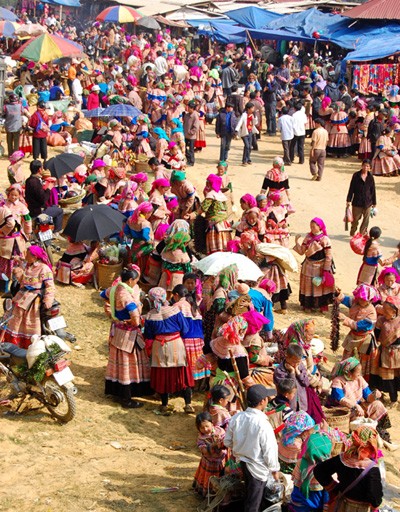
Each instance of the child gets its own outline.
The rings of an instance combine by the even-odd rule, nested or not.
[[[210,394],[211,396],[207,403],[207,409],[211,416],[213,425],[223,428],[225,430],[230,420],[231,416],[226,407],[229,401],[230,391],[226,386],[221,385],[217,385],[212,388]]]
[[[197,492],[203,496],[207,496],[208,492],[210,477],[214,476],[219,477],[223,474],[227,456],[227,451],[223,443],[225,435],[225,431],[221,427],[212,425],[212,416],[207,412],[196,415],[196,426],[199,432],[197,445],[201,453],[201,459],[198,468],[194,477],[193,487]]]
[[[16,151],[11,154],[9,158],[10,164],[7,169],[8,177],[9,181],[11,185],[16,184],[23,185],[25,181],[24,173],[22,167],[23,162],[22,161],[25,155],[23,151]]]
[[[367,284],[374,287],[377,276],[378,268],[378,264],[382,265],[382,255],[381,248],[378,241],[382,232],[379,227],[375,226],[370,229],[369,234],[369,238],[366,243],[363,256],[363,262],[360,268],[357,279],[357,285],[362,284]]]
[[[397,246],[397,251],[390,257],[382,262],[384,267],[389,266],[393,266],[400,275],[400,242]]]
[[[290,403],[294,398],[296,394],[296,381],[292,378],[281,379],[276,385],[277,391],[277,396],[271,401],[270,406],[276,409],[281,409],[282,419],[283,422],[286,422],[291,414],[293,414],[293,411],[290,405]]]
[[[281,471],[283,473],[288,474],[292,474],[303,448],[303,444],[313,432],[315,427],[315,422],[310,415],[303,411],[298,411],[300,412],[293,413],[288,419],[282,432],[282,436],[278,443],[278,453]]]
[[[216,174],[222,178],[222,183],[221,190],[225,195],[227,199],[227,206],[228,218],[232,217],[234,203],[233,190],[232,183],[228,174],[228,165],[226,161],[220,161],[217,166],[217,170]]]

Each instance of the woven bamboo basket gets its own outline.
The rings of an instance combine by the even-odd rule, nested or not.
[[[324,411],[328,425],[332,428],[336,428],[341,431],[345,433],[350,433],[350,410],[345,408],[334,407],[332,408],[325,408]]]
[[[81,193],[74,197],[64,198],[66,199],[60,199],[59,202],[60,207],[64,208],[65,207],[70,205],[74,205],[81,202],[82,200],[85,196],[86,193],[87,192],[83,191]]]
[[[333,446],[332,452],[331,453],[331,457],[337,456],[338,455],[343,452],[344,448],[344,443],[342,442],[336,442]]]
[[[96,265],[97,280],[99,288],[105,289],[110,287],[115,279],[120,276],[123,266],[122,261],[117,264],[103,264],[98,262]]]

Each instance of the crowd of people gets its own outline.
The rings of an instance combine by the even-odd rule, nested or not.
[[[258,512],[266,485],[280,481],[282,473],[294,476],[290,505],[291,512],[333,510],[345,512],[376,510],[382,501],[381,448],[395,449],[389,434],[389,409],[398,403],[400,381],[400,245],[384,258],[379,242],[381,231],[376,225],[367,231],[377,203],[374,176],[397,176],[399,169],[400,96],[396,84],[384,91],[380,99],[365,98],[339,81],[340,59],[309,53],[304,45],[291,45],[290,53],[282,57],[267,43],[255,48],[213,44],[211,51],[200,51],[193,35],[173,35],[170,30],[132,35],[121,25],[93,23],[81,34],[69,23],[61,24],[46,5],[41,17],[49,30],[83,44],[89,59],[70,59],[68,64],[21,61],[9,72],[14,84],[3,106],[9,163],[7,173],[10,184],[0,202],[0,272],[20,288],[13,300],[13,316],[6,328],[4,340],[26,348],[40,328],[40,309],[51,307],[59,283],[81,287],[93,280],[95,265],[106,251],[101,242],[68,238],[68,245],[54,269],[42,247],[30,243],[33,224],[41,214],[52,217],[57,238],[64,224],[60,199],[79,197],[86,205],[105,204],[126,216],[122,231],[114,234],[106,247],[124,246],[119,255],[124,267],[119,277],[101,293],[111,323],[104,393],[131,410],[144,406],[139,397],[158,395],[161,415],[172,415],[171,396],[182,396],[186,414],[194,414],[192,391],[207,392],[203,412],[195,416],[201,460],[194,479],[194,489],[205,497],[223,474],[245,480],[246,499],[243,511]],[[352,177],[346,201],[350,233],[362,256],[352,295],[344,295],[335,282],[334,248],[325,221],[311,214],[309,233],[290,242],[289,219],[297,213],[291,201],[288,168],[295,162],[305,164],[305,137],[312,138],[309,159],[311,180],[322,181],[326,157],[358,156],[363,166]],[[240,138],[243,143],[242,166],[252,165],[252,151],[258,151],[261,137],[280,134],[283,152],[267,166],[264,178],[239,199],[239,214],[228,164],[232,140]],[[315,312],[325,314],[340,303],[349,310],[335,319],[349,329],[332,373],[321,365],[322,348],[316,337]],[[214,122],[220,145],[219,159],[200,192],[191,181],[198,151],[207,151],[205,124]],[[291,250],[301,256],[299,303],[309,319],[292,322],[285,331],[274,330],[274,314],[287,315],[291,293],[290,273],[297,266]],[[197,263],[210,254],[223,259],[226,252],[244,255],[260,269],[259,280],[239,278],[239,264],[223,265],[211,275],[197,270]],[[65,146],[65,153],[82,152],[86,162],[57,180],[47,171],[48,145]],[[329,428],[326,411],[333,407],[345,408],[356,425],[352,434]],[[91,117],[90,111],[118,103],[136,107],[140,113],[104,121],[100,111]],[[31,153],[30,174],[26,181],[21,162]],[[145,171],[134,166],[145,162]]]

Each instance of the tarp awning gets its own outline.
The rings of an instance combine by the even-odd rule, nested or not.
[[[70,7],[81,7],[79,0],[41,0],[44,2],[42,3],[47,3],[53,5],[60,5]]]
[[[212,19],[206,20],[187,20],[187,23],[197,28],[200,35],[204,35],[225,44],[231,43],[238,44],[245,43],[248,38],[245,28],[234,25],[233,20],[219,19],[216,21]]]
[[[344,60],[347,61],[372,61],[390,56],[400,52],[400,39],[399,34],[388,35],[387,35],[372,39],[366,38],[360,42],[357,48],[353,51],[347,54]]]
[[[164,24],[168,26],[182,28],[188,28],[189,26],[188,24],[183,21],[176,21],[170,20],[161,15],[157,15],[152,17],[155,19],[160,23]]]
[[[281,17],[281,15],[255,6],[249,6],[245,7],[226,12],[226,15],[231,19],[238,23],[240,26],[253,29],[259,29],[267,25],[274,20]]]

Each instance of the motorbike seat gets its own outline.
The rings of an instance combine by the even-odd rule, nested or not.
[[[11,356],[17,357],[22,359],[26,359],[27,350],[21,348],[16,345],[12,344],[13,343],[3,342],[5,343],[1,343],[1,350]]]

